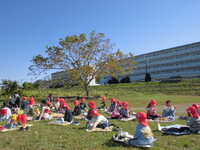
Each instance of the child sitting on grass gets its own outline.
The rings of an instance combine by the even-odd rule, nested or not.
[[[110,106],[108,110],[108,112],[112,112],[115,111],[116,107],[116,100],[113,98],[111,98],[110,101],[111,102]]]
[[[162,117],[160,115],[156,113],[156,101],[153,99],[152,99],[146,108],[147,112],[147,119],[152,119],[153,120],[157,118],[158,118]]]
[[[88,105],[90,109],[88,111],[86,118],[86,120],[91,120],[92,119],[92,115],[91,114],[92,110],[96,108],[95,103],[92,101],[91,100],[88,104]]]
[[[9,107],[9,104],[5,102],[4,102],[1,110],[0,111],[0,121],[2,121],[6,120],[12,115],[11,110]]]
[[[42,107],[40,115],[35,119],[39,120],[43,120],[50,119],[50,108],[47,100],[45,98],[44,101],[43,99],[41,103]]]
[[[98,112],[96,109],[93,109],[91,112],[92,119],[87,123],[90,125],[86,126],[88,127],[86,128],[91,130],[95,128],[100,128],[104,129],[109,126],[109,122],[104,116],[99,113]]]
[[[74,110],[72,113],[74,116],[77,116],[81,114],[81,108],[79,104],[78,100],[74,100],[74,107],[75,105]]]
[[[25,110],[28,104],[27,97],[22,97],[21,107],[24,111]]]
[[[107,108],[106,103],[106,97],[102,97],[101,99],[102,101],[101,102],[101,106],[96,109],[104,109],[105,110]]]
[[[195,132],[195,133],[200,131],[200,117],[198,113],[197,114],[197,109],[195,107],[191,106],[185,110],[188,112],[189,120],[187,121],[187,125],[190,126],[190,130],[193,132]]]
[[[168,100],[167,99],[166,104],[164,108],[162,113],[162,117],[167,117],[172,116],[170,117],[175,117],[175,109],[177,108],[172,105],[170,100]]]
[[[200,108],[198,104],[192,104],[192,106],[196,108],[198,114],[200,115]]]
[[[136,125],[136,130],[134,134],[134,138],[129,140],[128,143],[128,145],[134,146],[138,146],[140,147],[144,146],[148,146],[152,147],[155,140],[152,132],[148,124],[147,117],[146,113],[142,112],[138,112],[136,115],[137,121],[139,122],[137,126]]]
[[[82,110],[86,110],[86,102],[85,98],[82,98],[81,101],[80,105],[81,109]]]
[[[26,115],[18,114],[14,114],[8,118],[11,120],[8,122],[9,123],[5,125],[4,128],[11,129],[12,128],[16,128],[17,126],[21,126],[21,128],[19,129],[24,130],[29,130],[29,127],[26,126],[27,118],[27,116]]]
[[[26,114],[32,116],[34,115],[33,110],[33,109],[35,102],[34,97],[30,97],[28,104],[25,111],[26,111]]]
[[[128,104],[129,106],[128,102],[124,102],[123,104],[122,102],[122,107],[119,111],[121,118],[128,118],[129,117]]]

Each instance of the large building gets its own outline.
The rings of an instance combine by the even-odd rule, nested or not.
[[[152,80],[155,81],[174,79],[181,78],[200,78],[200,42],[196,42],[198,43],[194,43],[180,46],[166,49],[153,52],[135,56],[136,65],[136,69],[133,73],[128,75],[132,83],[133,82],[138,82],[143,81],[145,80],[145,76],[147,72],[150,73]],[[102,85],[108,84],[108,80],[112,79],[111,78],[110,76],[105,76],[101,78],[100,83]]]

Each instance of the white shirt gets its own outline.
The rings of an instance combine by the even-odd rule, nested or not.
[[[101,115],[96,118],[92,118],[89,122],[91,125],[92,123],[94,128],[100,123],[108,123],[108,120],[102,115]]]

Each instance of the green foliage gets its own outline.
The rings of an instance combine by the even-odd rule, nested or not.
[[[120,80],[120,83],[130,83],[130,79],[129,76],[127,76],[123,78]]]
[[[3,95],[12,94],[16,91],[18,90],[19,86],[17,81],[7,80],[2,80],[1,83],[2,81],[1,86],[2,84],[2,90],[3,92],[2,93]]]

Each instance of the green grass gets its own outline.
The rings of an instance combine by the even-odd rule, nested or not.
[[[113,150],[138,149],[131,147],[124,147],[123,145],[113,142],[111,139],[115,132],[96,132],[89,133],[85,131],[85,121],[81,120],[79,126],[75,126],[71,125],[67,126],[46,125],[48,121],[30,122],[35,125],[32,127],[30,132],[15,131],[3,133],[0,133],[1,138],[0,143],[0,149],[5,150],[16,149],[35,150],[33,149],[42,150],[67,149],[100,150],[104,149]],[[130,108],[136,112],[141,111],[145,111],[144,109],[152,98],[156,99],[159,106],[164,106],[165,101],[169,99],[173,102],[173,104],[180,107],[176,109],[182,110],[182,112],[176,115],[186,115],[185,108],[186,107],[194,102],[200,104],[200,91],[191,91],[200,87],[194,84],[198,84],[200,80],[185,80],[178,83],[164,83],[156,82],[144,83],[128,84],[110,85],[95,87],[91,87],[91,95],[101,96],[105,96],[108,98],[114,97],[118,100],[127,101],[129,102]],[[200,150],[199,139],[200,135],[186,135],[182,136],[162,135],[157,129],[157,123],[150,123],[151,128],[157,141],[152,149],[157,150]],[[84,95],[84,90],[80,87],[75,87],[73,88],[68,88],[37,90],[28,90],[22,91],[21,96],[29,96],[33,95],[38,101],[42,100],[48,94],[52,93],[56,96],[63,96]],[[122,122],[115,120],[110,121],[123,128],[124,131],[128,131],[131,135],[134,133],[137,123],[136,121]],[[179,120],[169,123],[161,123],[161,125],[180,124],[185,124],[185,120]],[[184,90],[180,92],[165,92],[170,89],[179,90]],[[0,99],[2,102],[8,98],[5,96],[1,96]],[[95,100],[97,107],[100,103],[100,99]],[[69,103],[73,110],[72,102]],[[157,109],[160,114],[162,109]],[[174,85],[178,87],[166,87],[169,86],[174,86]],[[154,87],[156,86],[160,86],[160,88]],[[107,101],[107,105],[109,105],[109,101]],[[0,124],[5,124],[3,121]]]

